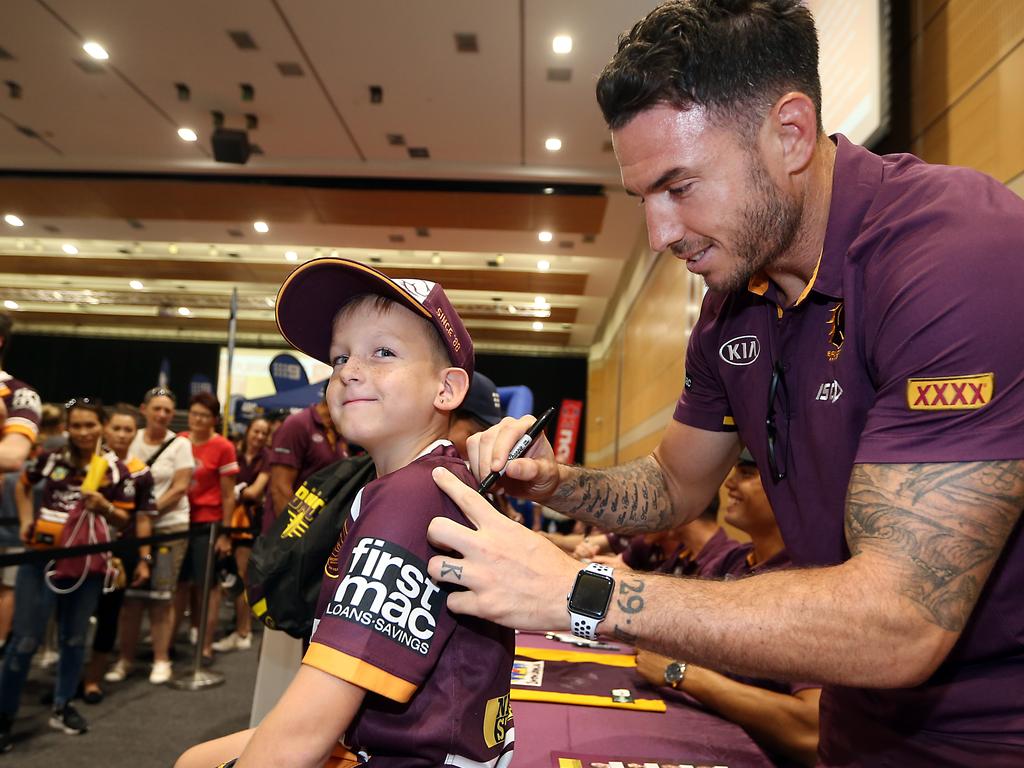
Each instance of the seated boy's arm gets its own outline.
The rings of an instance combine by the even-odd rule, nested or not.
[[[281,699],[259,726],[236,764],[238,768],[250,768],[286,766],[322,766],[350,725],[364,698],[365,690],[308,665],[303,664]]]

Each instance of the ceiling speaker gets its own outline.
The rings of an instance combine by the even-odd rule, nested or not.
[[[237,164],[245,164],[250,157],[251,149],[247,133],[241,130],[217,128],[212,135],[212,147],[215,160],[219,162]]]

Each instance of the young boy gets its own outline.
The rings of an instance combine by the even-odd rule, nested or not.
[[[340,540],[325,567],[325,577],[310,647],[290,688],[258,728],[194,747],[179,759],[179,768],[210,767],[240,754],[236,766],[370,765],[374,768],[430,766],[508,766],[511,762],[514,736],[508,695],[513,646],[513,632],[489,623],[450,615],[445,606],[446,594],[427,576],[427,560],[438,552],[425,540],[428,521],[440,514],[462,522],[463,515],[433,483],[430,470],[442,465],[472,484],[472,476],[447,439],[450,416],[465,398],[474,363],[471,337],[439,285],[423,280],[393,280],[357,262],[325,257],[306,263],[290,275],[278,295],[277,316],[280,332],[294,347],[334,366],[326,397],[334,424],[346,438],[366,448],[374,460],[378,477],[358,494]]]

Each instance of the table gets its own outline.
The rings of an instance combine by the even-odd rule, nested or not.
[[[587,754],[600,754],[686,760],[690,762],[741,768],[760,768],[775,764],[742,728],[704,709],[683,694],[669,691],[666,696],[667,712],[657,713],[537,702],[513,701],[516,740],[514,768],[548,768],[551,763],[550,752],[558,750],[574,751]],[[544,638],[542,633],[523,633],[516,635],[517,646],[566,650],[572,646]],[[630,653],[629,647],[622,644],[618,650],[604,653]]]

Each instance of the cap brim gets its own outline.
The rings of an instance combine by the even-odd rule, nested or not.
[[[381,272],[354,261],[333,257],[323,257],[302,264],[291,273],[278,292],[275,310],[278,329],[286,341],[301,352],[330,365],[330,349],[333,321],[338,311],[354,297],[364,294],[383,295],[430,319],[430,313],[408,292]]]

